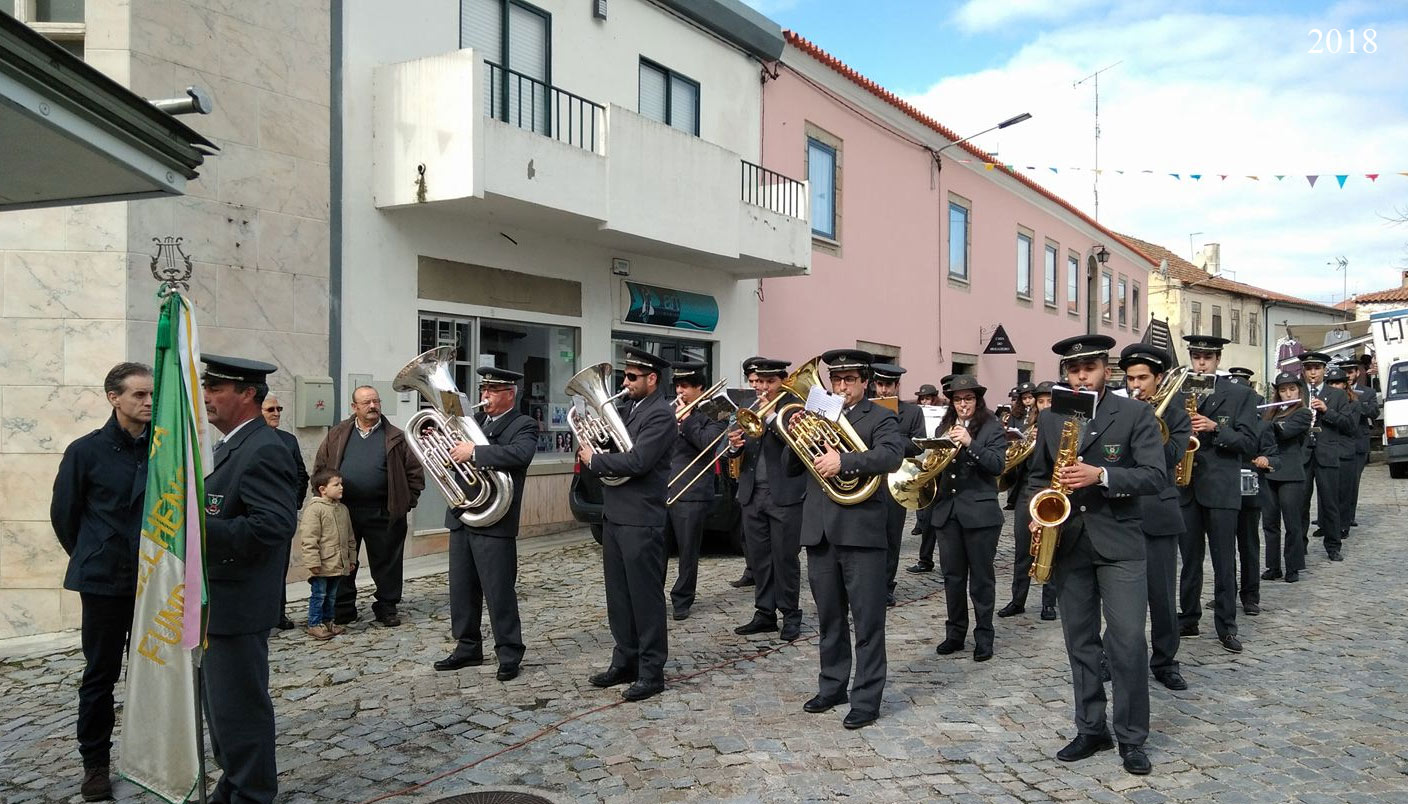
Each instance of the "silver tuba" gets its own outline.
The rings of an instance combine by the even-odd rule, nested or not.
[[[457,463],[450,458],[450,450],[461,440],[487,446],[489,441],[476,421],[468,413],[480,406],[465,407],[465,398],[455,384],[451,370],[454,357],[454,347],[444,346],[421,353],[398,372],[391,386],[397,391],[417,390],[432,407],[418,411],[407,421],[406,434],[409,447],[464,524],[470,527],[489,527],[501,520],[512,504],[514,485],[512,477],[505,471],[481,469],[467,463]]]
[[[568,423],[579,443],[590,445],[596,453],[628,453],[633,447],[633,443],[614,404],[626,391],[612,395],[609,391],[614,371],[611,363],[600,363],[577,372],[567,383],[565,391],[568,395],[580,398],[585,402],[585,412],[580,412],[575,404],[568,411]],[[631,478],[602,476],[600,480],[604,485],[617,486]]]

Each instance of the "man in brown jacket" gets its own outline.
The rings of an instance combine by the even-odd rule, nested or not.
[[[383,419],[378,391],[370,386],[361,386],[352,391],[352,416],[330,429],[315,458],[314,475],[325,469],[336,470],[344,480],[344,503],[348,507],[358,547],[365,543],[372,577],[376,588],[372,610],[377,623],[391,628],[401,624],[397,609],[403,591],[403,554],[409,514],[424,487],[423,469],[408,448],[404,432]],[[346,582],[339,584],[334,623],[345,624],[356,621],[356,570],[355,566]]]

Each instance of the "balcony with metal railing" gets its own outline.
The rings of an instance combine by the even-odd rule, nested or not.
[[[489,117],[595,153],[599,151],[599,130],[605,118],[605,107],[581,96],[486,60],[488,78],[487,93]]]

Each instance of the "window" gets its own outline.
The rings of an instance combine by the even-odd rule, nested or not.
[[[1048,243],[1045,248],[1044,275],[1044,302],[1048,307],[1055,308],[1057,304],[1057,277],[1058,247]]]
[[[1019,232],[1017,236],[1016,283],[1016,292],[1019,297],[1030,298],[1031,294],[1032,272],[1032,239],[1031,235]]]
[[[1241,315],[1239,310],[1230,310],[1230,325],[1229,338],[1232,343],[1240,343],[1240,324]]]
[[[1102,272],[1100,279],[1100,290],[1101,316],[1103,321],[1108,322],[1112,321],[1112,274],[1108,272]]]
[[[1122,327],[1127,326],[1128,322],[1127,307],[1127,294],[1128,282],[1125,276],[1120,276],[1118,280],[1117,291],[1118,317],[1118,325]]]
[[[79,58],[84,58],[84,41],[86,30],[84,0],[0,0],[0,11],[9,14],[51,40]]]
[[[1139,284],[1135,283],[1132,289],[1131,307],[1132,309],[1132,327],[1134,331],[1140,330],[1142,319],[1141,313],[1140,290]]]
[[[949,201],[948,258],[948,274],[950,278],[966,281],[969,279],[970,221],[971,208],[968,201],[951,196]]]
[[[1259,339],[1258,314],[1254,312],[1248,312],[1248,343],[1254,346],[1258,345]]]
[[[639,69],[639,112],[644,116],[667,124],[677,129],[696,136],[700,134],[700,84],[673,71],[642,58]]]
[[[1068,278],[1067,285],[1068,294],[1067,301],[1067,311],[1071,314],[1078,314],[1079,307],[1080,263],[1078,255],[1070,254],[1067,261]]]
[[[811,190],[812,234],[837,241],[836,208],[837,149],[810,136],[807,143],[807,169]]]
[[[1215,304],[1212,308],[1211,326],[1212,328],[1211,334],[1215,337],[1222,337],[1222,307]]]
[[[717,381],[713,356],[713,344],[709,342],[621,331],[612,331],[613,365],[621,365],[624,361],[626,347],[639,348],[671,362],[703,362],[706,366],[706,373],[711,382]],[[619,390],[623,379],[623,371],[619,368],[615,372],[616,384],[612,392]],[[672,388],[664,387],[665,392],[671,400],[674,396]]]
[[[952,357],[951,368],[951,373],[955,375],[962,374],[977,375],[976,368],[978,360],[977,355],[972,354],[955,352]]]
[[[546,12],[519,0],[460,0],[460,47],[474,49],[491,67],[486,71],[491,113],[498,119],[541,133],[549,132],[551,68],[551,16]]]
[[[1190,303],[1190,323],[1191,329],[1188,334],[1196,335],[1201,334],[1202,314],[1202,306],[1200,302],[1194,301]]]

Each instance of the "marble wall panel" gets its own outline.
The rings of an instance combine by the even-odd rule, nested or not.
[[[120,318],[125,311],[125,281],[122,254],[59,252],[11,252],[6,255],[4,270],[5,293],[3,303],[3,316],[19,318]]]
[[[200,117],[194,126],[204,135],[219,141],[223,149],[225,143],[232,142],[248,146],[258,145],[259,117],[259,97],[262,91],[256,87],[214,72],[196,71],[191,75],[191,82],[199,85],[210,91],[214,99],[214,108],[211,114]],[[206,161],[223,161],[223,154]]]
[[[171,234],[183,237],[183,251],[194,261],[253,268],[257,263],[257,250],[258,214],[252,205],[231,204],[199,198],[183,197],[168,201],[174,208],[173,222],[169,231],[154,234]],[[222,163],[220,188],[222,192],[228,186],[232,163]],[[149,236],[144,246],[133,250],[150,255],[156,252]]]
[[[93,386],[14,386],[6,388],[0,400],[0,453],[6,454],[6,461],[13,454],[30,453],[61,454],[74,439],[102,426],[112,412],[102,388],[100,376],[99,383]]]
[[[33,521],[48,522],[51,493],[61,456],[57,454],[5,454],[0,463],[0,488],[5,490],[0,496],[0,521]],[[6,398],[10,396],[14,389],[7,389]]]
[[[66,386],[101,386],[108,372],[114,365],[127,359],[125,344],[126,323],[122,320],[69,319],[65,321],[64,350],[64,381]],[[149,355],[144,358],[139,358],[139,362],[150,364],[153,356]]]
[[[329,216],[329,171],[327,162],[317,162],[306,160],[296,160],[296,167],[293,179],[282,196],[280,205],[276,207],[278,211],[302,217],[326,220]]]
[[[218,22],[227,18],[181,0],[132,0],[130,50],[157,56],[184,67],[210,71],[219,70],[223,42],[218,40]]]
[[[67,555],[59,544],[49,522],[11,522],[0,522],[0,589],[51,589],[61,586],[67,563]]]
[[[86,0],[84,10],[86,27],[84,39],[86,61],[94,49],[127,49],[130,38],[131,0]]]
[[[297,332],[326,335],[328,331],[329,300],[328,281],[322,278],[302,276],[293,276],[294,302],[294,318],[293,329]]]
[[[147,356],[148,362],[155,351],[156,327],[155,322],[139,322],[133,321],[127,323],[127,352],[129,359],[144,359],[138,356]],[[217,351],[208,348],[205,342],[206,327],[200,328],[201,346],[204,351]]]
[[[103,204],[80,205],[65,207],[65,233],[64,248],[73,251],[97,251],[108,252],[125,250],[127,246],[127,205],[119,203],[101,203]]]
[[[0,637],[38,634],[59,630],[64,627],[60,589],[0,589]]]
[[[326,44],[315,48],[287,36],[280,36],[279,41],[288,56],[288,67],[282,91],[291,96],[324,107],[330,106],[330,51]]]
[[[131,76],[131,52],[125,49],[111,49],[90,47],[85,40],[84,61],[107,76],[125,87],[130,86]]]
[[[150,268],[151,255],[133,254],[128,256],[127,315],[128,321],[158,321],[161,303],[156,296],[160,284],[153,278]],[[196,311],[198,325],[216,322],[218,310],[218,277],[220,266],[207,262],[193,261],[193,271],[187,296]]]
[[[258,267],[265,270],[275,270],[312,277],[327,278],[329,274],[329,252],[330,230],[327,220],[302,218],[262,210],[259,215]]]
[[[0,318],[0,385],[61,385],[63,381],[63,352],[65,328],[61,320],[41,319]],[[0,483],[5,492],[0,497],[9,496],[9,488]]]
[[[28,251],[58,250],[63,248],[66,210],[61,208],[10,211],[0,214],[0,246],[6,249]]]
[[[293,275],[277,272],[222,266],[219,270],[219,313],[217,320],[218,326],[267,331],[289,331],[293,329],[294,314]]]
[[[329,144],[330,128],[328,107],[278,93],[262,92],[260,97],[258,119],[260,148],[316,162],[327,162],[329,158]]]
[[[179,199],[162,198],[130,202],[124,205],[127,209],[128,251],[150,255],[155,253],[152,237],[171,235],[178,236],[182,234],[175,230],[175,213]]]
[[[231,204],[249,207],[282,211],[293,193],[296,179],[295,173],[297,160],[288,156],[237,145],[229,145],[222,155],[220,199]],[[325,181],[321,189],[323,196],[328,195]],[[305,217],[318,217],[312,214]]]
[[[188,80],[191,71],[189,67],[177,65],[160,54],[135,49],[128,52],[129,56],[128,70],[129,74],[128,86],[133,91],[147,98],[179,97],[184,91],[184,87],[194,82]],[[194,122],[203,122],[202,118],[188,118]]]
[[[224,15],[218,15],[217,34],[220,43],[218,67],[203,67],[242,82],[271,91],[285,92],[292,56],[285,47],[281,37],[267,29]],[[283,12],[276,12],[276,18],[281,18]]]

